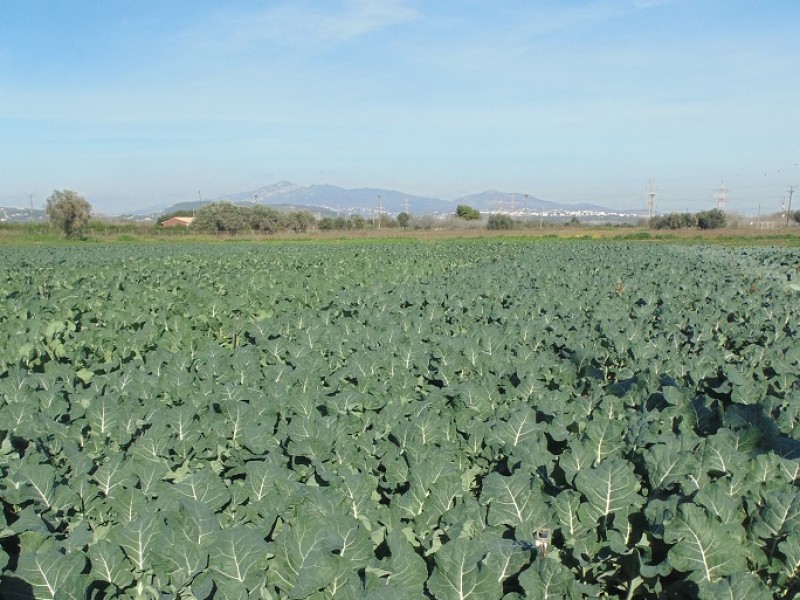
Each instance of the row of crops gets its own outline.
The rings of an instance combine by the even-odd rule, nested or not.
[[[244,244],[3,248],[0,269],[0,594],[3,598],[366,599],[676,598],[789,599],[800,593],[800,324],[800,251],[583,242],[521,243],[485,241],[356,245]]]

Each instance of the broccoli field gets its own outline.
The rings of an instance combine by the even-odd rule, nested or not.
[[[485,241],[332,243],[90,244],[56,247],[4,247],[0,252],[0,598],[235,599],[575,599],[579,598],[788,600],[800,594],[800,250],[780,248],[739,248],[584,241]]]

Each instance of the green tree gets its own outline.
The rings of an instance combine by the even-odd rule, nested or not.
[[[318,229],[323,231],[327,231],[335,229],[336,223],[333,217],[326,216],[320,219],[318,223]]]
[[[494,214],[489,217],[487,224],[487,228],[494,230],[508,230],[513,229],[513,222],[512,218],[508,215],[500,214]]]
[[[725,213],[719,209],[713,209],[708,211],[704,211],[697,213],[697,226],[701,229],[711,229],[722,228],[726,226],[727,221]]]
[[[355,214],[356,215],[351,215],[349,219],[350,223],[350,228],[354,229],[359,230],[365,229],[367,224],[365,219],[361,215]]]
[[[409,225],[410,219],[410,215],[405,212],[401,212],[396,219],[399,226],[406,229]]]
[[[455,212],[456,216],[465,220],[479,220],[481,216],[479,211],[467,205],[458,205]]]
[[[211,233],[226,233],[234,235],[240,231],[250,227],[250,211],[244,207],[237,206],[229,202],[220,202],[207,205],[197,211],[191,227],[196,230]]]
[[[83,232],[89,222],[91,215],[91,205],[78,193],[68,190],[56,190],[47,198],[46,212],[51,221],[67,238],[78,239],[83,236]]]
[[[676,229],[696,227],[697,225],[697,217],[690,213],[669,213],[665,215],[653,217],[650,221],[650,227],[656,229]]]
[[[280,212],[273,208],[259,205],[249,208],[249,217],[250,225],[253,230],[271,234],[283,230],[287,227],[285,218]]]
[[[286,220],[287,228],[292,229],[295,233],[305,232],[316,220],[314,216],[309,212],[300,210],[302,211],[292,211],[286,214]]]

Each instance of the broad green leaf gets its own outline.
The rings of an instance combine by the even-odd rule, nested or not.
[[[54,492],[56,477],[56,472],[54,468],[48,464],[32,463],[26,463],[17,473],[17,480],[24,484],[24,497],[31,498],[46,509],[51,509],[54,501]]]
[[[739,448],[739,440],[732,431],[724,429],[720,429],[716,434],[707,438],[703,447],[703,464],[707,473],[712,474],[716,472],[732,474],[739,469],[742,465],[747,464],[747,457]]]
[[[186,539],[182,532],[173,528],[171,522],[167,520],[167,528],[160,532],[157,542],[157,552],[160,557],[160,570],[168,574],[170,583],[177,589],[181,589],[191,584],[194,577],[205,570],[208,564],[209,553],[197,543],[191,540]]]
[[[398,531],[392,531],[387,536],[386,541],[391,553],[390,557],[381,561],[378,569],[373,570],[380,578],[380,585],[377,589],[390,588],[409,592],[422,594],[424,581],[428,578],[427,567],[423,558],[415,552],[413,548],[404,535]],[[366,568],[369,573],[370,568]]]
[[[91,382],[94,376],[93,372],[89,370],[84,368],[76,371],[76,376],[85,384]]]
[[[333,553],[337,546],[334,533],[322,518],[314,518],[307,515],[303,518],[296,518],[290,528],[286,527],[274,544],[274,559],[269,563],[270,581],[291,597],[303,597],[301,594],[324,588],[333,580],[338,571],[336,557]]]
[[[697,493],[694,499],[695,504],[705,507],[709,513],[717,517],[723,524],[734,523],[741,524],[744,517],[744,511],[742,507],[742,495],[735,495],[730,493],[730,488],[726,486],[724,481],[715,481],[704,487]]]
[[[23,551],[20,555],[16,573],[30,585],[37,600],[54,600],[61,588],[67,585],[70,579],[79,576],[85,565],[86,561],[85,557],[79,553],[64,554],[50,544],[46,544],[36,552]]]
[[[102,539],[89,547],[88,555],[91,562],[91,570],[93,575],[100,580],[114,585],[120,589],[126,589],[133,581],[132,566],[118,545],[113,543],[106,539]]]
[[[600,415],[596,415],[586,426],[585,434],[587,439],[587,444],[591,451],[594,458],[594,464],[597,465],[605,458],[618,452],[625,445],[624,440],[624,431],[625,423],[619,420],[606,418]]]
[[[789,534],[786,539],[778,544],[778,548],[785,559],[778,558],[773,561],[775,570],[778,574],[779,578],[779,583],[786,585],[789,581],[796,580],[800,575],[800,533]]]
[[[434,554],[436,566],[427,582],[428,591],[438,600],[499,599],[502,594],[502,586],[493,575],[493,571],[483,564],[487,554],[485,545],[477,541],[461,538],[447,542]]]
[[[487,539],[488,554],[484,560],[487,569],[491,571],[497,582],[502,583],[519,572],[531,560],[532,549],[529,545],[506,539]]]
[[[699,600],[772,600],[774,596],[767,587],[754,573],[735,573],[728,577],[714,582],[700,581],[698,595]]]
[[[214,599],[227,600],[251,600],[250,591],[246,585],[240,581],[223,577],[214,577],[215,586]]]
[[[250,590],[254,589],[265,580],[269,556],[266,542],[255,530],[243,527],[234,527],[222,531],[215,536],[209,547],[210,556],[209,565],[213,571],[228,580],[245,586]]]
[[[366,565],[374,556],[371,541],[366,530],[361,522],[348,515],[343,515],[329,520],[328,525],[330,529],[331,543],[334,547],[334,552],[342,562],[348,562],[348,567],[354,571]]]
[[[119,405],[110,397],[103,396],[92,399],[90,406],[86,409],[86,418],[90,426],[92,436],[108,437],[112,435],[120,420],[120,414]]]
[[[205,468],[190,475],[174,485],[173,489],[186,498],[207,505],[217,512],[230,501],[230,494],[225,485],[218,476],[213,473],[209,468]]]
[[[596,525],[596,521],[586,522],[581,520],[579,510],[581,503],[580,494],[573,490],[568,489],[559,493],[554,504],[555,515],[557,515],[563,534],[568,543],[574,538],[580,537],[590,531],[594,530]]]
[[[763,540],[777,540],[791,532],[800,532],[800,492],[780,489],[774,489],[764,493],[764,505],[754,520],[752,526],[753,533]]]
[[[541,425],[536,423],[536,412],[528,407],[524,406],[511,414],[507,421],[501,422],[493,428],[494,435],[507,452],[530,439],[535,438],[543,429]]]
[[[115,493],[120,487],[128,484],[133,476],[125,467],[124,456],[120,454],[116,454],[111,456],[108,461],[102,464],[93,474],[93,478],[103,495],[110,498],[114,498]]]
[[[220,530],[218,518],[209,505],[189,499],[184,499],[177,505],[175,514],[170,518],[171,526],[180,531],[183,537],[191,543],[206,548],[214,539]]]
[[[746,569],[745,554],[741,551],[744,540],[743,528],[724,525],[709,517],[701,507],[691,504],[682,504],[677,518],[665,527],[664,542],[675,545],[669,551],[670,564],[677,570],[687,572],[693,580],[713,582],[719,579]]]
[[[525,524],[529,524],[534,527],[547,525],[544,515],[547,509],[544,499],[535,484],[534,478],[521,472],[507,477],[502,476],[497,473],[492,473],[484,480],[480,500],[482,504],[488,505],[489,509],[487,521],[489,525],[508,525],[513,527]]]
[[[564,472],[567,482],[571,484],[578,473],[590,468],[594,462],[595,454],[592,448],[588,443],[581,441],[574,441],[570,446],[559,458],[559,465]]]
[[[346,499],[345,501],[348,508],[349,513],[356,519],[362,520],[366,523],[370,523],[375,519],[374,501],[373,496],[376,492],[378,483],[376,478],[372,475],[360,473],[346,472],[341,474],[342,480],[339,486]]]
[[[520,574],[519,580],[526,593],[526,598],[533,600],[562,600],[582,597],[578,592],[575,576],[571,571],[555,559],[547,558],[539,558]]]
[[[153,514],[146,514],[123,526],[116,526],[113,531],[114,540],[120,545],[136,570],[142,572],[149,570],[156,558],[154,554],[156,538],[156,534],[163,524],[160,518]]]
[[[659,443],[644,451],[644,455],[649,482],[652,489],[667,489],[673,484],[679,482],[681,477],[685,472],[685,467],[687,460],[687,454],[674,446],[666,443]]]
[[[638,493],[640,486],[639,482],[633,471],[633,465],[616,458],[608,458],[595,467],[581,471],[575,477],[575,488],[586,497],[588,502],[587,511],[588,515],[594,519],[607,516],[617,511],[627,512],[643,503],[643,499]]]
[[[248,491],[249,498],[251,502],[258,502],[267,497],[271,491],[275,488],[273,480],[278,474],[274,464],[270,462],[259,460],[254,460],[246,463],[245,468],[246,477],[245,480],[245,487]]]

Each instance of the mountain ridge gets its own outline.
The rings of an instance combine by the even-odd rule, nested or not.
[[[278,182],[249,191],[234,193],[203,201],[181,202],[163,208],[162,214],[182,210],[192,210],[214,202],[228,201],[237,204],[279,206],[313,211],[322,210],[335,213],[368,215],[378,210],[395,215],[404,211],[417,215],[432,214],[451,214],[459,204],[466,204],[482,212],[500,212],[520,214],[559,213],[572,213],[585,212],[615,214],[633,214],[639,211],[622,211],[588,203],[569,204],[543,200],[531,194],[490,190],[464,196],[451,200],[405,193],[400,191],[372,187],[346,188],[329,184],[316,184],[302,186],[283,180]]]

